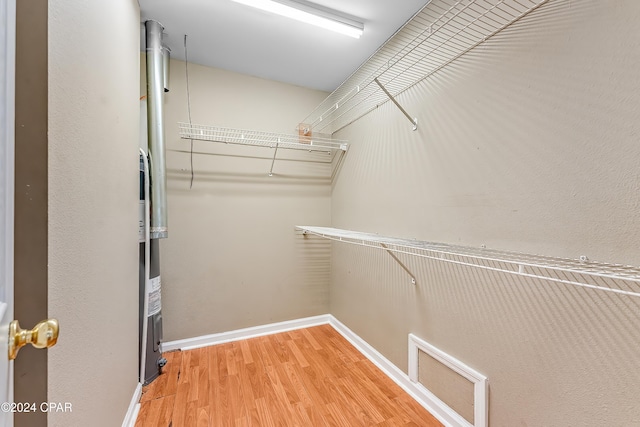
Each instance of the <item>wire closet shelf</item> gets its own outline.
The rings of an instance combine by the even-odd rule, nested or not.
[[[184,139],[189,139],[223,143],[274,148],[302,150],[314,152],[331,152],[339,150],[346,151],[348,147],[347,141],[337,140],[327,136],[319,136],[315,134],[312,136],[269,132],[228,128],[194,124],[179,122],[180,137]]]
[[[303,121],[315,131],[332,134],[357,120],[369,112],[433,74],[542,5],[549,0],[431,0],[389,40],[332,93]]]
[[[335,241],[380,249],[397,254],[405,254],[438,261],[544,280],[630,296],[640,297],[640,267],[629,266],[596,262],[585,259],[577,260],[519,253],[430,242],[382,236],[375,234],[324,227],[306,226],[295,226],[306,235],[312,235]]]

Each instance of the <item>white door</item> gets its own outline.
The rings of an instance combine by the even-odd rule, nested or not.
[[[13,426],[13,418],[12,413],[6,411],[6,406],[1,405],[13,402],[13,362],[8,361],[8,332],[9,324],[13,318],[13,226],[14,198],[14,102],[15,48],[15,0],[0,0],[0,426]]]

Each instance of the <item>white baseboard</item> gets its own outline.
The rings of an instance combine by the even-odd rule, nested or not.
[[[133,396],[131,400],[126,414],[121,427],[134,427],[140,408],[140,401],[142,394],[142,384],[138,383],[134,392]]]
[[[427,390],[419,384],[411,381],[408,375],[401,370],[331,314],[317,316],[270,324],[247,328],[232,331],[162,343],[161,351],[182,350],[187,350],[229,342],[289,331],[324,324],[329,324],[335,329],[389,377],[436,418],[447,427],[461,427],[456,418],[451,416],[451,413],[443,409]]]
[[[257,337],[320,325],[330,323],[330,314],[322,315],[287,321],[258,326],[197,337],[166,342],[161,344],[161,351],[182,350],[187,350],[229,342]]]

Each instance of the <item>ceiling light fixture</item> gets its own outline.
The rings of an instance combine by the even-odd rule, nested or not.
[[[233,0],[233,1],[259,9],[303,22],[323,28],[356,38],[360,38],[364,30],[364,24],[339,15],[328,9],[313,6],[307,2],[302,2],[287,0]]]

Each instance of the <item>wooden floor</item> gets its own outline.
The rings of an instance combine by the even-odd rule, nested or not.
[[[144,389],[136,427],[225,426],[405,426],[442,426],[439,422],[359,352],[328,324],[314,327],[192,350],[164,353],[168,361],[161,376]]]

